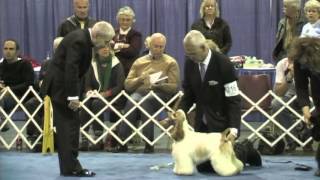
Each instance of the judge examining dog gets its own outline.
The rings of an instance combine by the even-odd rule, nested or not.
[[[218,52],[210,50],[205,38],[198,30],[192,30],[184,37],[183,44],[187,58],[184,69],[184,78],[182,86],[184,91],[184,95],[181,103],[181,107],[186,113],[195,102],[196,106],[195,126],[194,128],[196,132],[204,132],[208,133],[215,132],[222,132],[228,128],[230,128],[230,132],[227,136],[226,139],[233,142],[237,138],[240,125],[240,104],[241,100],[237,83],[237,78],[235,70],[228,57]],[[206,162],[197,166],[198,171],[203,172],[212,171],[211,168],[210,162]]]
[[[53,112],[53,119],[56,125],[58,152],[60,170],[60,174],[64,176],[70,176],[91,177],[95,176],[95,173],[82,167],[78,159],[79,133],[80,123],[78,110],[80,106],[80,95],[82,94],[80,86],[80,81],[89,68],[92,57],[92,47],[100,48],[109,44],[115,33],[111,24],[102,21],[95,24],[92,29],[81,29],[73,31],[66,36],[64,38],[56,50],[46,77],[45,78],[41,87],[43,94],[51,97]]]

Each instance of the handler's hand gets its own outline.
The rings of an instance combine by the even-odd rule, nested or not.
[[[68,107],[74,111],[76,111],[80,106],[80,101],[78,100],[71,100],[68,105]]]
[[[236,143],[235,142],[236,136],[234,134],[230,133],[227,135],[227,136],[226,140],[229,141],[231,141],[232,144]]]
[[[307,127],[311,127],[312,125],[311,120],[310,122],[311,115],[309,106],[305,106],[302,108],[304,119],[303,121],[306,123]]]

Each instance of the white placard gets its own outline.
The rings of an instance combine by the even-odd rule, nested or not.
[[[239,89],[237,85],[237,83],[238,82],[234,81],[233,82],[225,84],[224,86],[225,88],[225,96],[228,97],[239,95]]]

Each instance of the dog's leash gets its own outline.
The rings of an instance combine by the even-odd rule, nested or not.
[[[157,171],[163,168],[169,168],[173,166],[175,164],[173,162],[169,162],[171,163],[161,164],[153,166],[150,167],[150,170]]]
[[[304,164],[298,163],[296,163],[290,160],[288,161],[277,161],[265,160],[266,162],[273,163],[287,164],[291,163],[289,164],[293,164],[297,166],[294,168],[295,170],[304,171],[309,171],[313,169],[312,167]]]

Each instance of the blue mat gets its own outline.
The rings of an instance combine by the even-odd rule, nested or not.
[[[192,176],[177,176],[173,174],[172,167],[168,168],[162,168],[159,170],[150,170],[151,166],[170,163],[172,160],[171,155],[166,153],[146,154],[135,154],[131,153],[125,154],[118,154],[99,152],[90,152],[86,153],[80,153],[79,158],[83,166],[83,167],[91,169],[97,173],[96,177],[92,178],[82,178],[81,179],[124,180],[128,179],[133,180],[147,180],[152,179],[165,180],[198,179],[202,180],[217,179],[256,180],[298,180],[319,179],[313,175],[316,168],[314,157],[310,156],[263,156],[263,167],[259,168],[247,168],[239,175],[231,177],[222,177],[212,174],[203,174],[197,173]],[[21,152],[14,152],[2,151],[0,154],[0,180],[47,180],[54,179],[58,180],[63,179],[79,179],[81,178],[70,177],[63,177],[59,175],[58,162],[57,154],[44,156],[40,154]],[[309,171],[298,171],[294,170],[295,165],[294,163],[298,163],[307,165],[313,167],[313,170]],[[292,160],[293,163],[285,163]]]

